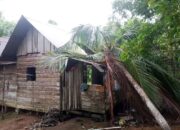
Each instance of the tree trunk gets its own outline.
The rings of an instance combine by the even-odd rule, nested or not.
[[[125,68],[124,66],[120,65],[119,66],[123,71],[126,76],[136,91],[140,96],[142,100],[146,105],[150,111],[152,115],[153,115],[157,122],[160,126],[162,129],[167,130],[171,130],[171,129],[164,117],[163,117],[159,111],[154,105],[144,91],[140,86],[134,79],[131,75]]]
[[[109,70],[113,73],[117,73],[115,72],[113,72],[113,68],[114,68],[113,64],[116,64],[119,70],[120,69],[121,69],[129,81],[132,85],[136,92],[138,93],[142,100],[145,104],[155,119],[159,125],[163,130],[171,130],[171,129],[168,123],[165,119],[161,114],[159,111],[154,105],[144,91],[141,87],[134,79],[124,66],[116,61],[114,63],[113,60],[114,58],[112,54],[108,53],[106,53],[105,57],[107,65],[108,66],[112,69]]]
[[[111,74],[108,70],[107,72],[106,79],[106,88],[108,91],[108,95],[110,104],[110,108],[111,122],[111,126],[114,122],[114,107],[113,94],[112,90],[113,82],[112,84],[113,80],[112,82],[113,79]]]

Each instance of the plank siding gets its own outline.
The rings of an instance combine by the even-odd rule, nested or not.
[[[33,53],[32,42],[32,29],[30,29],[27,33],[26,38],[25,36],[26,40],[26,41],[20,44],[25,44],[26,47],[27,45],[27,53],[26,50],[24,54],[21,54],[24,55],[25,55],[29,53]],[[23,49],[22,46],[20,46],[19,51],[21,51]],[[21,55],[17,55],[17,56],[21,56]]]
[[[46,53],[44,51],[44,47],[43,38],[45,38],[41,35],[42,34],[38,32],[37,36],[38,34],[38,43],[42,43],[40,44],[38,44],[38,52],[42,53]]]
[[[100,85],[91,85],[87,91],[83,92],[80,91],[80,86],[82,82],[82,64],[78,64],[68,71],[65,71],[64,74],[60,74],[58,71],[41,68],[39,65],[39,61],[42,55],[38,54],[30,54],[26,56],[22,56],[18,57],[17,61],[17,65],[6,66],[5,80],[6,84],[5,91],[5,104],[8,106],[23,109],[36,111],[47,112],[51,108],[57,108],[63,111],[78,110],[82,110],[91,112],[105,114],[105,96],[104,87]],[[27,67],[36,67],[36,81],[27,81],[26,76],[26,71]],[[3,77],[2,66],[0,69],[0,85],[3,86]],[[1,90],[0,99],[2,103],[2,87]],[[61,81],[60,79],[61,76]]]
[[[39,56],[34,54],[34,55],[18,57],[17,64],[17,71],[21,73],[21,72],[24,74],[19,74],[18,77],[18,83],[17,102],[17,108],[21,108],[33,110],[38,111],[46,111],[50,108],[59,108],[59,87],[60,83],[59,79],[60,75],[58,71],[54,71],[40,67],[38,63],[41,58],[40,54]],[[26,76],[26,71],[27,67],[36,67],[36,81],[27,81]]]
[[[39,52],[38,49],[38,31],[34,29],[33,30],[33,37],[32,42],[33,48],[32,46],[33,50],[33,53],[38,53]],[[41,45],[41,42],[40,43]]]
[[[54,45],[40,33],[34,28],[31,28],[27,33],[22,43],[21,44],[21,45],[18,50],[17,55],[18,56],[23,56],[29,54],[39,53],[43,54],[51,51],[53,51],[57,48]]]
[[[81,96],[77,94],[80,93],[80,86],[82,82],[82,77],[81,64],[76,65],[78,66],[73,67],[73,69],[69,71],[65,71],[65,75],[64,73],[62,77],[61,75],[62,80],[60,89],[61,89],[60,98],[61,98],[60,100],[61,108],[60,108],[62,111],[67,110],[80,110],[81,108],[81,106],[79,102],[81,101]]]
[[[3,91],[2,87],[3,89],[3,85],[5,89],[4,90],[5,94],[4,92],[5,95],[4,96],[5,101],[4,99],[5,104],[12,107],[16,107],[16,98],[17,92],[16,94],[17,88],[17,83],[16,70],[16,66],[14,65],[6,65],[5,67],[5,71],[4,73],[3,68],[1,65],[0,74],[0,87],[1,85],[0,90],[0,101],[2,102]],[[4,79],[5,77],[5,81]],[[5,83],[5,87],[4,85]]]
[[[105,93],[104,89],[105,90],[104,86],[98,85],[94,85],[96,84],[89,86],[88,90],[84,92],[81,92],[81,108],[82,110],[91,112],[104,114],[106,112],[105,108],[106,110],[105,103]]]
[[[39,62],[44,54],[48,53],[49,51],[53,51],[57,48],[53,44],[34,28],[30,28],[19,47],[17,53],[17,60],[15,65],[6,65],[5,68],[6,69],[5,74],[5,81],[4,76],[3,70],[1,65],[0,68],[0,86],[2,86],[5,82],[5,104],[11,107],[23,109],[36,111],[47,112],[51,108],[57,108],[63,111],[77,110],[81,110],[98,113],[104,113],[104,91],[102,91],[103,86],[92,86],[85,92],[81,92],[80,89],[81,84],[83,81],[83,69],[81,62],[75,64],[70,70],[62,72],[61,76],[58,70],[51,70],[46,68],[42,68],[39,64]],[[27,81],[27,67],[36,67],[36,81]],[[0,87],[0,100],[2,104],[2,87]]]

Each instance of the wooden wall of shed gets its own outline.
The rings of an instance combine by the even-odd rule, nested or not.
[[[91,112],[96,113],[105,114],[105,113],[108,108],[107,104],[104,102],[106,102],[105,95],[105,87],[101,85],[93,84],[94,85],[90,85],[87,91],[81,92],[81,108],[82,110]]]
[[[62,74],[61,76],[62,80],[60,93],[61,97],[60,95],[61,100],[60,104],[61,104],[60,110],[64,111],[65,110],[80,110],[81,108],[81,99],[80,86],[82,82],[82,66],[81,64],[77,64],[69,70],[64,72],[63,76]]]
[[[101,85],[93,85],[89,86],[88,90],[84,92],[81,92],[80,87],[83,82],[83,67],[82,63],[79,63],[75,65],[70,69],[71,70],[65,71],[64,75],[61,75],[61,78],[65,78],[65,79],[60,81],[64,81],[65,80],[65,83],[62,82],[61,84],[60,91],[60,99],[61,97],[60,103],[61,105],[60,109],[63,110],[81,110],[96,113],[105,114],[107,108],[105,102],[105,87]]]
[[[28,56],[24,56],[18,57],[17,62],[17,70],[19,74],[18,74],[17,78],[18,82],[17,99],[17,108],[27,109],[31,110],[40,111],[46,111],[50,108],[59,108],[59,98],[60,74],[57,70],[51,71],[53,70],[43,68],[39,66],[39,62],[41,58],[41,54],[29,54]],[[36,67],[36,81],[27,81],[26,76],[27,67]]]
[[[50,108],[58,108],[63,111],[78,110],[82,110],[95,113],[99,113],[104,114],[107,107],[105,104],[105,94],[104,87],[100,85],[91,85],[87,91],[83,92],[80,91],[80,87],[83,82],[83,71],[82,64],[78,64],[73,67],[69,70],[65,71],[64,75],[60,75],[59,71],[54,71],[47,69],[42,68],[38,65],[41,58],[42,54],[30,54],[26,56],[22,56],[18,57],[17,61],[17,65],[6,65],[5,70],[5,81],[6,85],[5,90],[5,104],[11,107],[29,110],[45,112]],[[36,67],[36,81],[27,81],[26,76],[27,67]],[[2,89],[4,78],[2,65],[0,68],[0,86],[1,84],[0,93],[0,99],[2,104]],[[61,81],[60,79],[61,76]]]
[[[17,52],[17,65],[10,65],[6,66],[5,82],[6,86],[5,91],[5,104],[12,107],[30,110],[41,111],[46,111],[50,108],[60,108],[60,110],[86,110],[92,112],[98,113],[103,111],[103,101],[101,102],[103,93],[99,93],[95,91],[89,91],[86,93],[80,93],[80,87],[82,82],[82,73],[83,71],[82,64],[78,64],[73,67],[68,71],[65,72],[65,79],[64,83],[60,85],[60,74],[58,71],[54,71],[47,69],[41,68],[38,64],[40,60],[42,55],[48,52],[53,51],[57,48],[52,44],[40,33],[36,29],[32,27],[27,33],[24,39],[20,45]],[[27,67],[36,67],[36,81],[27,81],[27,74],[26,76]],[[0,93],[0,100],[2,96],[2,88],[3,82],[2,75],[3,77],[2,68],[0,68],[0,86],[1,84]]]
[[[17,103],[16,105],[17,88],[17,84],[16,71],[16,66],[15,64],[13,65],[5,65],[4,68],[5,66],[4,70],[2,65],[0,68],[0,99],[2,104],[3,90],[3,86],[4,88],[4,103],[8,106],[12,107],[16,107]]]
[[[34,28],[30,28],[21,44],[21,45],[18,50],[17,55],[18,56],[19,56],[35,53],[39,53],[43,54],[51,51],[53,51],[57,48],[47,39],[39,32]]]

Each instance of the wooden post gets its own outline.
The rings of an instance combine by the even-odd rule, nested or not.
[[[1,114],[1,119],[4,119],[4,109],[5,103],[4,103],[5,89],[5,65],[3,65],[3,80],[2,93],[2,101]]]

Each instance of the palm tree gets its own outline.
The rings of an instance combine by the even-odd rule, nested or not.
[[[45,58],[45,62],[49,66],[54,67],[54,65],[58,66],[61,71],[63,67],[64,69],[64,64],[68,58],[86,60],[94,63],[95,64],[104,63],[107,69],[106,82],[106,87],[109,94],[111,117],[112,121],[114,120],[113,107],[114,107],[112,89],[114,80],[117,80],[120,85],[125,89],[129,83],[133,90],[135,90],[150,112],[162,129],[167,130],[171,129],[167,122],[156,107],[158,104],[157,99],[153,99],[153,95],[157,95],[160,90],[162,96],[159,96],[159,98],[165,97],[166,101],[175,108],[175,109],[179,114],[179,107],[174,99],[170,97],[169,98],[165,95],[169,92],[164,88],[159,79],[152,75],[149,70],[153,70],[153,64],[149,62],[146,62],[141,59],[141,63],[139,62],[133,62],[134,60],[128,62],[136,69],[129,71],[125,68],[129,68],[127,63],[126,66],[123,62],[119,61],[117,52],[122,51],[116,44],[115,38],[110,31],[103,30],[99,27],[94,27],[90,25],[82,25],[73,29],[73,34],[72,38],[69,43],[64,46],[65,47],[60,48],[54,53]],[[172,95],[178,100],[180,99],[178,93],[180,88],[175,87],[171,87]],[[170,77],[169,75],[160,69],[158,69],[162,77],[165,75]],[[84,53],[79,47],[79,46],[88,52],[88,54]],[[175,86],[179,85],[179,80],[174,82],[178,82]],[[143,69],[138,69],[138,67],[145,68]],[[154,65],[154,68],[159,68]],[[142,67],[142,63],[145,65]],[[173,79],[171,76],[171,81]],[[153,104],[155,102],[156,106]]]

